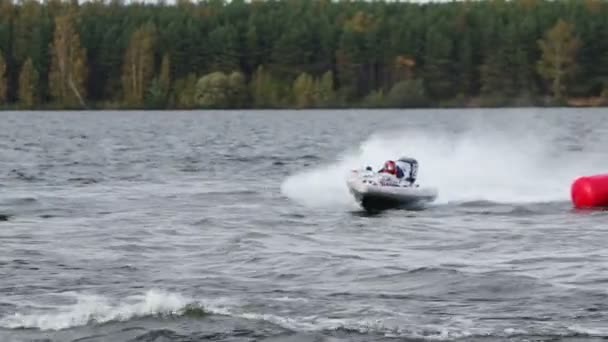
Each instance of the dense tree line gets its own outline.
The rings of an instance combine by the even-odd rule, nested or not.
[[[174,5],[133,3],[125,6],[120,0],[83,2],[71,1],[0,0],[0,106],[25,108],[294,108],[360,106],[388,107],[487,105],[538,105],[586,100],[601,104],[608,94],[608,3],[601,0],[496,0],[422,4],[390,1],[262,0],[204,0],[197,3],[181,0]]]

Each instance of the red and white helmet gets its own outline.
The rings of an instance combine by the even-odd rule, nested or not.
[[[388,173],[395,174],[396,172],[396,165],[394,161],[390,160],[385,163],[384,168]]]

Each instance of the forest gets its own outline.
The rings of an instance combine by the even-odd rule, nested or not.
[[[271,0],[211,0],[144,3],[111,1],[0,0],[0,109],[150,109],[367,108],[543,106],[604,106],[608,101],[608,3],[601,0],[493,0],[422,3],[389,1]]]

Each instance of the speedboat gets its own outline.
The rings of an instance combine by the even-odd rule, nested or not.
[[[399,178],[392,174],[381,172],[374,172],[370,166],[360,170],[352,170],[350,175],[347,180],[347,185],[351,193],[360,205],[367,211],[371,211],[391,209],[415,209],[423,207],[427,204],[432,202],[437,198],[438,192],[435,188],[429,187],[420,187],[415,181],[417,170],[417,161],[412,158],[399,158],[398,163],[405,163],[410,165],[409,173],[405,176]]]

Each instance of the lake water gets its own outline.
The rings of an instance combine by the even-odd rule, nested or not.
[[[391,341],[600,341],[608,337],[608,212],[573,210],[569,197],[570,185],[578,176],[608,172],[608,120],[604,109],[514,109],[506,110],[334,111],[150,112],[3,112],[0,133],[0,244],[0,341]],[[420,160],[419,184],[437,187],[440,195],[435,203],[420,211],[392,210],[374,216],[363,213],[348,193],[344,179],[350,169],[370,165],[377,169],[386,159],[412,156]]]

